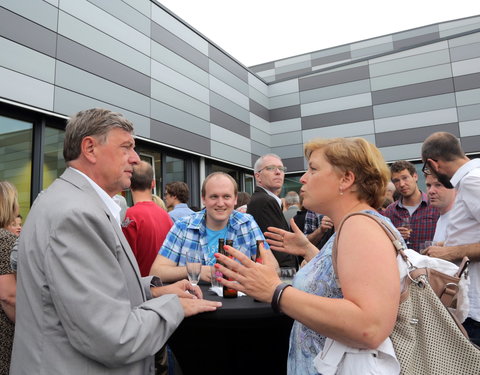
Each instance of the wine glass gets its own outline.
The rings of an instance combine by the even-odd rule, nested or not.
[[[405,217],[402,219],[401,226],[407,229],[410,235],[412,230],[411,228],[410,217]],[[411,244],[410,241],[410,237],[405,240],[406,245],[408,246]]]
[[[194,249],[189,249],[186,254],[186,267],[189,281],[194,287],[198,284],[200,276],[202,265],[202,252],[198,250]]]

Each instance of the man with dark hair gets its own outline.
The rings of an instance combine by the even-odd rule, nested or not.
[[[133,124],[121,115],[108,110],[96,108],[79,112],[67,122],[64,141],[64,155],[68,168],[34,202],[19,239],[15,334],[10,375],[35,374],[88,374],[123,375],[154,375],[153,354],[158,351],[185,317],[204,311],[212,311],[221,305],[189,295],[188,289],[201,297],[201,291],[192,287],[187,279],[166,287],[152,287],[153,278],[141,278],[134,255],[120,228],[120,207],[111,199],[114,195],[129,187],[133,168],[140,160],[134,149]]]
[[[257,159],[254,165],[255,178],[257,186],[247,206],[247,213],[252,215],[264,234],[269,226],[275,227],[289,231],[290,227],[283,214],[281,200],[278,196],[283,186],[286,169],[280,157],[274,154],[266,154]],[[272,251],[281,267],[298,267],[298,258],[290,254],[277,251]]]
[[[127,209],[125,219],[122,224],[122,229],[128,241],[137,260],[140,270],[141,276],[148,276],[152,265],[155,259],[159,249],[162,245],[168,232],[173,224],[171,219],[167,212],[156,204],[152,198],[152,190],[155,185],[155,181],[153,177],[153,169],[151,165],[144,161],[140,161],[138,165],[134,166],[131,182],[131,190],[133,198],[134,206]]]
[[[418,177],[415,167],[411,162],[401,160],[394,163],[390,166],[392,176],[392,180],[398,193],[400,194],[400,198],[388,206],[383,213],[384,216],[388,217],[406,240],[409,247],[417,251],[421,250],[425,241],[431,241],[434,235],[439,213],[437,209],[429,204],[427,195],[419,190],[417,183]]]
[[[470,257],[469,274],[470,279],[469,294],[470,310],[464,326],[471,340],[480,346],[480,198],[480,159],[470,160],[463,151],[459,141],[454,135],[444,132],[438,132],[429,136],[425,141],[422,147],[422,159],[424,163],[423,172],[428,175],[436,176],[440,182],[447,181],[447,186],[453,186],[457,193],[453,207],[450,212],[449,221],[446,231],[446,236],[443,246],[432,246],[425,251],[427,255],[436,257],[456,262],[460,261],[465,256]]]
[[[187,204],[189,197],[189,190],[188,186],[185,182],[178,181],[169,183],[165,187],[165,192],[164,196],[165,202],[171,218],[174,222],[180,218],[194,213],[194,211],[189,208]]]
[[[187,276],[186,265],[186,254],[189,249],[199,250],[203,253],[201,279],[209,282],[211,278],[211,265],[216,264],[214,255],[218,250],[218,239],[233,240],[233,247],[241,251],[249,257],[256,254],[256,240],[266,241],[257,224],[251,215],[238,212],[234,210],[238,192],[237,183],[231,176],[223,172],[214,172],[205,178],[201,189],[202,199],[205,209],[197,213],[181,218],[174,223],[152,266],[150,273],[159,276],[164,280],[168,282],[179,280]],[[266,242],[264,247],[268,248]]]

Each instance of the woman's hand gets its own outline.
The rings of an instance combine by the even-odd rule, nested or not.
[[[224,285],[242,292],[260,301],[267,302],[271,302],[274,290],[281,282],[278,276],[275,266],[276,263],[273,254],[262,247],[260,248],[263,264],[256,263],[251,260],[241,252],[229,246],[225,246],[226,251],[238,260],[240,263],[222,254],[216,253],[215,256],[221,264],[217,263],[215,266],[224,276],[218,280]],[[233,280],[228,282],[227,278]]]
[[[194,286],[187,280],[181,280],[167,286],[155,287],[151,288],[153,297],[158,297],[167,294],[175,294],[182,298],[193,299],[202,299],[203,295],[201,290],[198,286]]]
[[[294,232],[290,232],[276,227],[268,227],[268,232],[264,233],[268,244],[272,250],[283,252],[303,257],[308,261],[318,253],[318,249],[312,244],[298,227],[292,218],[290,221],[291,228]]]

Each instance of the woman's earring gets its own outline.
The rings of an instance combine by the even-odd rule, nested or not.
[[[340,187],[339,192],[339,194],[342,196],[344,194],[342,189]]]

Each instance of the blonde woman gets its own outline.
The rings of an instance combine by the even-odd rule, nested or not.
[[[5,181],[0,181],[0,308],[0,374],[8,374],[9,370],[14,331],[15,313],[16,281],[15,271],[11,268],[10,261],[10,256],[11,250],[17,238],[14,234],[10,232],[7,228],[15,219],[18,214],[18,204],[16,188],[10,183]]]

